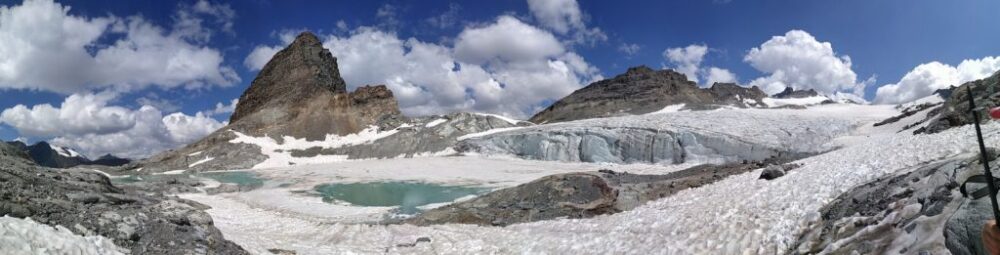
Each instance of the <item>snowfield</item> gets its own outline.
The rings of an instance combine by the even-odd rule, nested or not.
[[[395,253],[466,254],[470,253],[653,254],[784,254],[807,227],[818,219],[820,208],[852,187],[894,174],[904,173],[924,164],[976,152],[972,126],[954,128],[935,135],[914,135],[889,128],[871,127],[871,123],[899,113],[890,106],[825,105],[803,110],[762,110],[776,117],[767,118],[759,114],[746,114],[747,110],[718,110],[734,112],[725,116],[753,121],[822,116],[839,125],[840,120],[855,124],[853,129],[840,132],[841,136],[831,142],[842,148],[796,161],[803,165],[782,177],[769,181],[758,179],[761,169],[733,176],[703,187],[685,190],[626,212],[587,219],[567,219],[518,224],[502,228],[452,224],[431,226],[354,224],[333,220],[317,220],[304,208],[310,204],[297,204],[286,199],[248,199],[248,195],[216,196],[193,194],[183,196],[213,206],[208,211],[227,238],[254,252],[266,254],[266,249],[276,248],[296,250],[300,254],[356,253]],[[663,173],[685,168],[681,166],[638,164],[590,164],[475,157],[437,157],[430,158],[349,161],[341,163],[256,171],[269,178],[307,180],[297,188],[309,187],[315,183],[331,181],[351,182],[377,180],[413,180],[438,183],[492,185],[505,188],[548,174],[567,171],[586,171],[604,167],[619,171]],[[992,123],[983,126],[988,144],[1000,144],[1000,125]],[[750,136],[758,131],[740,129],[750,127],[718,125],[719,132],[741,132]],[[421,237],[430,238],[431,242],[416,242]],[[809,124],[824,123],[804,121]]]
[[[0,220],[0,246],[5,254],[11,255],[48,254],[59,254],[100,255],[123,254],[120,250],[111,240],[101,236],[80,236],[73,233],[61,226],[54,227],[39,223],[29,219],[22,219],[3,216]]]

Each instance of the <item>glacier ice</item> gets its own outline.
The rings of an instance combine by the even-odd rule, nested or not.
[[[776,110],[763,110],[750,109],[691,112],[679,112],[584,120],[527,127],[481,135],[470,135],[456,146],[459,151],[491,155],[504,154],[528,159],[543,160],[621,163],[722,163],[746,160],[756,161],[773,157],[794,156],[821,152],[833,148],[827,143],[834,138],[851,130],[856,123],[851,120],[801,114],[797,116],[773,114]]]

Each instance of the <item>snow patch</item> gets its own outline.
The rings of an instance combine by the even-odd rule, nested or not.
[[[203,153],[203,151],[199,151],[192,153],[188,154],[188,156],[197,156]]]
[[[78,236],[62,226],[53,227],[36,222],[28,218],[22,219],[4,216],[0,218],[0,253],[7,254],[79,254],[83,255],[124,254],[122,249],[116,246],[111,240],[101,236]]]
[[[189,165],[188,167],[190,168],[201,164],[215,159],[214,157],[207,157],[203,159],[195,162]]]
[[[238,137],[228,141],[231,143],[244,143],[259,146],[262,154],[269,158],[251,168],[255,169],[281,167],[304,164],[312,164],[343,161],[348,159],[348,155],[319,155],[311,157],[294,157],[290,154],[292,150],[304,150],[312,148],[329,149],[340,148],[346,146],[370,143],[377,140],[393,135],[403,128],[413,127],[408,123],[387,131],[379,131],[378,127],[373,125],[356,133],[343,136],[332,134],[328,134],[324,140],[320,141],[310,141],[289,136],[283,136],[283,143],[279,143],[275,139],[266,136],[262,137],[255,137],[249,136],[234,130],[230,130]]]
[[[175,175],[182,174],[187,170],[170,170],[172,171],[167,171],[159,173],[152,173],[155,175]]]
[[[520,121],[515,119],[500,115],[496,114],[480,113],[474,113],[474,114],[483,116],[487,116],[497,118],[505,121],[511,124],[517,125]]]
[[[897,109],[905,109],[917,106],[924,104],[936,104],[945,102],[945,99],[938,94],[932,94],[932,95],[918,99],[914,101],[906,103],[900,104],[897,107]]]
[[[681,103],[683,104],[679,104],[669,105],[660,110],[647,114],[653,114],[672,113],[677,112],[684,108],[685,104]]]
[[[67,147],[62,147],[49,144],[50,148],[55,151],[60,155],[64,157],[79,157],[81,154]]]
[[[442,118],[441,118],[433,121],[429,122],[425,125],[426,128],[430,128],[446,122],[449,120]]]
[[[823,96],[812,96],[814,97],[796,98],[787,98],[783,99],[767,97],[768,98],[763,98],[762,102],[770,107],[778,107],[791,105],[802,106],[818,105],[825,101],[830,100],[830,98]]]

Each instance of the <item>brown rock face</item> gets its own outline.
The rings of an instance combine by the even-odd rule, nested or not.
[[[248,168],[265,159],[254,145],[229,143],[236,135],[230,129],[251,136],[270,136],[275,138],[289,136],[311,140],[323,140],[327,134],[347,135],[364,129],[386,116],[401,115],[392,92],[383,85],[359,87],[356,91],[348,93],[344,80],[340,76],[336,59],[313,34],[307,32],[299,35],[293,43],[279,52],[268,62],[241,97],[231,118],[229,125],[186,147],[161,153],[139,163],[146,172],[157,172],[175,169],[186,169],[191,167],[191,159],[210,157],[214,159],[198,166],[203,168],[226,169]],[[190,156],[191,153],[199,153],[196,157]]]
[[[732,105],[740,107],[751,106],[743,99],[749,99],[757,103],[767,95],[755,87],[745,88],[733,84],[717,83],[710,89],[699,88],[697,84],[688,80],[685,75],[671,70],[654,70],[645,66],[631,67],[623,74],[593,83],[566,96],[532,117],[529,121],[540,124],[632,114],[641,114],[653,112],[675,104],[685,104],[687,109],[710,109],[720,105]]]
[[[239,103],[230,119],[231,124],[265,106],[269,106],[295,103],[318,93],[346,93],[346,84],[340,76],[336,60],[328,50],[324,48],[316,36],[308,32],[304,32],[298,36],[292,44],[275,54],[269,62],[263,68],[247,90],[241,95]]]
[[[358,113],[358,117],[368,123],[374,123],[384,115],[391,114],[396,115],[400,114],[399,108],[397,102],[394,98],[392,91],[384,85],[370,86],[358,87],[355,91],[350,93],[350,97],[354,106],[359,109]]]
[[[230,120],[230,128],[242,132],[257,136],[264,135],[285,135],[310,139],[321,139],[331,133],[342,135],[356,132],[371,124],[381,116],[401,113],[392,94],[385,86],[364,86],[352,93],[347,93],[345,82],[340,76],[336,59],[313,34],[306,32],[299,35],[292,44],[277,53],[264,67],[242,96]]]

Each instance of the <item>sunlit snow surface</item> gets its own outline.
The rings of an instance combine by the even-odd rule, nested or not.
[[[22,219],[3,216],[0,219],[0,249],[5,255],[52,254],[107,255],[122,254],[117,246],[109,239],[99,236],[78,236],[62,226],[54,227],[39,223],[29,219]]]
[[[813,97],[795,98],[773,98],[769,97],[762,99],[762,102],[770,107],[779,107],[792,105],[797,106],[803,106],[816,105],[820,104],[825,101],[832,100],[825,96],[811,96]]]
[[[323,141],[309,141],[306,139],[301,139],[288,136],[283,136],[281,143],[270,137],[255,137],[246,135],[236,131],[231,131],[238,137],[230,141],[230,143],[243,143],[256,145],[260,147],[261,153],[268,157],[265,161],[257,164],[252,168],[256,169],[282,167],[293,165],[310,164],[341,161],[347,160],[347,155],[321,155],[306,158],[300,157],[294,157],[290,154],[292,150],[304,150],[317,147],[322,148],[339,148],[345,146],[369,143],[382,138],[390,136],[398,132],[400,128],[406,128],[410,125],[403,125],[398,128],[386,131],[380,131],[377,126],[371,126],[354,134],[342,136],[331,134],[327,135]]]
[[[976,150],[973,130],[969,126],[951,129],[936,135],[913,135],[888,128],[873,128],[870,124],[898,113],[891,110],[892,106],[818,106],[807,110],[759,110],[790,118],[816,116],[869,122],[833,141],[844,148],[798,161],[803,166],[780,178],[769,181],[759,180],[760,170],[733,176],[703,187],[686,190],[623,213],[578,220],[554,220],[512,225],[504,228],[449,224],[425,227],[406,225],[381,225],[351,224],[323,217],[324,213],[336,214],[342,211],[309,212],[310,208],[325,208],[289,199],[293,195],[278,193],[255,194],[263,198],[248,198],[243,194],[225,196],[191,195],[183,196],[213,206],[208,211],[227,238],[254,252],[266,254],[266,249],[275,248],[295,250],[300,254],[363,253],[439,253],[450,254],[495,253],[608,254],[628,253],[641,254],[767,254],[784,253],[809,223],[820,217],[818,210],[839,195],[852,187],[932,161]],[[584,164],[473,157],[437,157],[425,158],[358,161],[257,171],[268,178],[302,180],[301,188],[317,183],[333,181],[350,182],[386,180],[412,180],[436,183],[492,185],[506,187],[552,173],[593,170],[605,167],[618,171],[661,173],[680,169],[673,166]],[[989,144],[1000,143],[1000,125],[991,122],[983,127]],[[432,240],[411,246],[421,236]],[[721,128],[753,128],[746,126]]]

